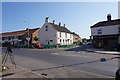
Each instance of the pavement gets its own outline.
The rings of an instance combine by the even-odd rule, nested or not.
[[[116,51],[106,51],[102,49],[90,48],[89,49],[85,49],[85,51],[98,53],[100,54],[104,54],[115,55],[120,55],[120,52]]]
[[[65,77],[66,78],[71,78],[69,77],[74,78],[74,77],[77,78],[87,78],[85,77],[92,78],[108,78],[111,76],[106,76],[97,74],[90,72],[82,71],[82,69],[80,70],[73,70],[72,68],[68,68],[64,67],[63,68],[53,69],[42,71],[41,70],[38,74],[38,71],[27,70],[30,68],[26,69],[22,67],[18,66],[16,67],[18,68],[15,68],[9,64],[6,65],[10,68],[6,70],[2,73],[2,77],[5,78],[50,78],[48,77],[52,78],[50,77],[55,78],[61,78]],[[99,53],[106,54],[113,54],[111,55],[116,54],[114,55],[118,54],[116,55],[120,54],[119,52],[111,51],[104,51],[101,49],[87,48],[89,49],[84,49],[87,51]],[[38,57],[42,56],[42,57],[46,55],[43,55],[43,56],[39,54],[40,56]],[[25,62],[23,58],[22,56],[22,60]],[[30,62],[31,62],[28,58],[27,60]],[[51,57],[51,55],[47,56],[50,57]],[[35,50],[36,52],[38,51],[36,50]],[[38,53],[33,53],[36,54]],[[29,63],[27,62],[28,65]],[[25,65],[26,65],[26,64],[22,64]],[[55,74],[57,75],[52,75]],[[47,63],[46,65],[48,65]],[[26,60],[26,57],[25,58]],[[39,62],[40,64],[40,61]],[[48,74],[45,74],[46,73]]]
[[[39,74],[35,72],[33,72],[24,68],[23,68],[19,66],[18,66],[15,68],[12,64],[11,66],[8,62],[6,67],[8,67],[8,69],[6,69],[2,72],[2,76],[0,76],[0,77],[5,78],[48,78],[43,75]]]
[[[62,68],[59,68],[55,70],[56,69],[53,69],[49,70],[50,76],[49,74],[49,78],[46,73],[47,73],[47,71],[41,74],[39,74],[33,71],[28,70],[24,68],[17,66],[17,68],[15,68],[11,65],[8,66],[8,63],[7,66],[8,67],[10,68],[8,69],[4,71],[3,70],[2,76],[3,80],[5,78],[20,78],[18,79],[23,78],[48,78],[46,79],[50,78],[48,79],[53,78],[113,78],[113,77],[102,75],[97,74],[93,73],[80,70],[74,70],[70,68],[64,68],[66,67]],[[55,75],[53,77],[53,74],[57,74]],[[73,75],[74,74],[76,75]]]

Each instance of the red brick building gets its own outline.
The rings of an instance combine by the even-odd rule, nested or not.
[[[5,41],[11,42],[12,45],[19,44],[27,44],[28,42],[27,38],[28,39],[29,36],[29,44],[36,43],[36,41],[34,39],[35,36],[38,37],[38,30],[39,32],[40,28],[35,28],[33,29],[29,29],[17,31],[9,32],[1,33],[0,35],[1,41],[0,42],[1,44],[7,42]]]

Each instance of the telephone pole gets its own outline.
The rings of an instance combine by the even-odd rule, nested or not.
[[[28,42],[28,49],[29,47],[30,35],[29,27],[29,23],[28,23],[25,21],[23,22],[27,24],[27,30],[26,28],[27,32],[27,37],[26,38]]]

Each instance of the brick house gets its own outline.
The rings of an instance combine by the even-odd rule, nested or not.
[[[24,30],[9,32],[1,33],[0,35],[1,41],[0,42],[1,44],[7,42],[5,41],[11,42],[12,45],[19,44],[27,44],[28,42],[27,38],[28,38],[29,35],[29,40],[30,38],[29,43],[29,44],[36,43],[36,41],[34,39],[35,36],[38,37],[38,31],[41,29],[39,28],[30,29],[26,28],[28,29]]]
[[[81,37],[77,34],[73,32],[72,35],[73,33],[73,43],[77,43],[78,41],[82,42],[82,41]]]

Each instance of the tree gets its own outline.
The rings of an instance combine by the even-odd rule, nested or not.
[[[86,43],[87,41],[86,37],[85,39],[84,37],[82,40],[83,43]]]
[[[40,39],[36,36],[35,35],[34,39],[36,42]]]

